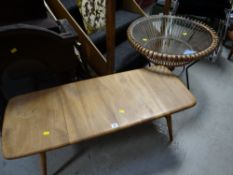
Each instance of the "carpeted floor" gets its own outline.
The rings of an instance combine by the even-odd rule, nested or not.
[[[233,121],[233,62],[225,60],[228,51],[224,50],[222,57],[214,64],[207,61],[201,61],[190,69],[190,80],[191,90],[197,100],[197,105],[191,109],[174,115],[174,142],[169,145],[165,121],[162,119],[154,122],[154,125],[146,125],[137,127],[109,136],[98,139],[78,145],[71,146],[48,153],[49,174],[70,175],[233,175],[233,129],[232,125]],[[40,169],[38,156],[34,156],[16,160],[4,160],[0,153],[0,175],[40,175]],[[58,171],[71,157],[75,157],[73,161],[63,168]],[[180,78],[184,79],[184,75]]]

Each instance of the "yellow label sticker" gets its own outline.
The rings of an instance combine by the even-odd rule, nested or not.
[[[147,42],[149,40],[146,38],[141,39],[145,42]]]
[[[12,48],[10,52],[13,54],[17,52],[18,51],[17,48]]]
[[[181,33],[184,35],[182,36],[187,36],[189,34],[186,32]]]
[[[44,131],[43,134],[45,136],[49,136],[50,134],[50,132],[48,131]]]
[[[125,110],[123,109],[119,109],[119,113],[124,114],[125,112]]]

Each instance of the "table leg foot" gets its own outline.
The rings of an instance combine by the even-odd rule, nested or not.
[[[172,123],[172,116],[170,115],[166,115],[168,116],[165,116],[167,123],[168,130],[170,142],[174,141],[173,140],[173,136]]]
[[[41,170],[41,174],[43,175],[47,175],[47,163],[46,152],[42,152],[41,154],[40,152],[40,156]]]

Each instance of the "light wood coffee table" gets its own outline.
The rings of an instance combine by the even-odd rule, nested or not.
[[[170,139],[172,140],[172,125],[171,114],[185,109],[195,105],[195,99],[178,78],[174,76],[167,70],[168,75],[162,75],[146,69],[139,69],[131,71],[97,78],[73,83],[20,96],[14,98],[10,100],[6,110],[4,118],[2,142],[3,154],[6,159],[14,159],[35,154],[40,154],[42,169],[42,174],[47,175],[46,158],[46,151],[51,150],[108,134],[139,124],[151,121],[162,117],[166,117],[169,130]]]

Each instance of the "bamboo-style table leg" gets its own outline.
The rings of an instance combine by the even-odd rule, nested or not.
[[[41,174],[43,175],[47,175],[47,163],[46,152],[42,152],[41,154],[40,152],[40,156],[41,170]]]
[[[172,124],[172,116],[170,115],[166,115],[168,116],[165,116],[167,123],[168,130],[170,141],[171,143],[173,141],[173,137]]]

